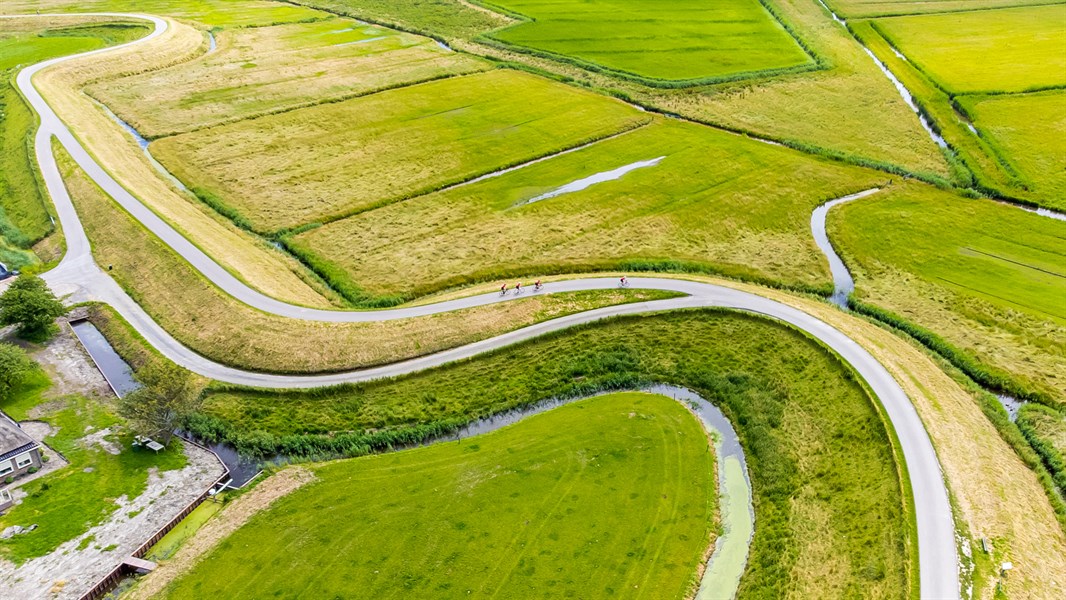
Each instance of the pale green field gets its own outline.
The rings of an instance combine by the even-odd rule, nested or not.
[[[569,3],[550,0],[491,0],[486,6],[499,6],[509,13],[517,13],[529,19],[490,34],[491,38],[510,44],[580,61],[653,80],[679,81],[726,77],[765,70],[791,68],[812,64],[812,60],[774,17],[756,0],[662,0],[650,3],[643,0],[590,0]]]
[[[1066,85],[1066,3],[1057,5],[883,19],[876,21],[875,26],[893,45],[952,94],[983,92],[1016,92],[1045,87]]]
[[[998,8],[1048,4],[1050,0],[825,0],[827,4],[839,15],[847,17],[864,17],[969,11]]]
[[[469,185],[362,213],[295,236],[293,242],[300,252],[323,264],[333,279],[352,282],[373,293],[414,296],[466,282],[512,276],[620,267],[635,264],[706,268],[740,276],[816,286],[829,284],[827,264],[809,236],[810,211],[822,201],[883,184],[888,178],[885,174],[835,163],[705,127],[661,119],[656,123],[588,148]],[[527,205],[520,204],[575,180],[663,156],[661,163],[628,172],[619,179]]]
[[[150,139],[273,112],[334,100],[444,76],[468,73],[488,68],[488,64],[465,55],[446,51],[430,39],[373,26],[362,25],[350,19],[332,19],[267,27],[225,29],[216,34],[219,49],[198,59],[161,70],[98,83],[86,90]]]
[[[1058,90],[1031,94],[980,96],[966,96],[957,98],[988,142],[1016,169],[1028,188],[1042,199],[1041,203],[1066,211],[1066,91]]]
[[[907,184],[833,210],[828,219],[830,237],[855,275],[858,297],[936,333],[956,347],[1061,402],[1066,398],[1066,223],[985,199],[969,199],[925,186]]]
[[[150,146],[158,159],[189,186],[231,208],[258,230],[272,231],[335,218],[425,192],[635,127],[651,117],[618,101],[521,72],[498,70],[485,73],[431,82],[336,103],[325,104],[161,139]]]
[[[327,14],[300,6],[264,0],[22,0],[4,0],[2,13],[10,14],[39,12],[134,12],[178,17],[208,26],[237,27],[259,26],[326,18]]]

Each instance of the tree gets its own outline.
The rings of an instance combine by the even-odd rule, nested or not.
[[[49,289],[43,280],[35,276],[19,276],[0,297],[0,325],[17,325],[18,334],[23,338],[43,339],[56,330],[54,320],[65,313],[66,309]]]
[[[120,412],[138,434],[150,437],[166,446],[171,439],[173,432],[183,418],[193,412],[199,407],[203,385],[188,372],[174,364],[166,361],[158,360],[148,364],[137,373],[137,379],[142,383],[141,387],[122,398],[119,406]]]
[[[12,392],[16,388],[22,383],[35,365],[21,348],[10,344],[0,343],[0,400],[6,400]]]

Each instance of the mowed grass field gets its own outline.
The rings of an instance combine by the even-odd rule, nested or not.
[[[198,432],[229,440],[250,453],[361,453],[390,438],[417,439],[418,429],[485,416],[554,396],[574,396],[605,388],[630,387],[646,381],[668,382],[693,389],[722,408],[735,427],[746,452],[757,521],[748,565],[741,583],[739,598],[867,596],[898,599],[907,595],[909,543],[898,474],[889,437],[875,407],[846,368],[803,334],[755,316],[721,311],[694,311],[614,320],[562,332],[456,364],[392,380],[318,391],[215,390],[206,398]],[[652,591],[644,585],[616,593],[619,598]],[[566,428],[557,428],[548,437],[566,436]]]
[[[1049,87],[1066,86],[1066,4],[1055,5],[881,19],[874,22],[875,28],[912,62],[929,75],[951,94],[982,92],[1018,92]]]
[[[591,398],[531,417],[499,431],[450,443],[312,467],[317,479],[258,514],[211,552],[169,590],[168,598],[305,596],[320,597],[547,598],[551,597],[680,599],[692,589],[716,522],[715,463],[708,436],[694,416],[676,401],[662,396],[630,393]]]
[[[756,0],[668,0],[651,3],[640,0],[594,0],[582,2],[560,2],[548,0],[493,0],[482,4],[524,16],[527,20],[490,34],[491,38],[521,47],[533,49],[654,80],[674,81],[719,78],[765,70],[794,68],[814,62],[777,20]]]
[[[998,155],[1008,161],[1023,180],[1027,188],[1044,199],[1042,203],[1066,212],[1066,91],[1056,90],[1040,93],[982,96],[960,96],[957,100]]]
[[[620,102],[519,71],[503,70],[431,82],[336,103],[330,103],[161,139],[150,146],[158,159],[189,186],[229,207],[259,231],[274,231],[332,219],[425,192],[629,129],[647,122],[651,117]]]
[[[5,13],[11,14],[41,12],[135,12],[176,17],[203,25],[225,27],[251,27],[312,20],[329,17],[321,12],[285,3],[265,0],[153,0],[4,0]]]
[[[885,174],[840,164],[700,126],[660,119],[653,124],[583,149],[481,181],[363,213],[293,236],[288,244],[340,288],[353,288],[372,295],[413,297],[458,284],[512,275],[614,268],[708,269],[736,276],[811,286],[828,285],[828,267],[809,234],[810,211],[823,201],[883,184],[889,178]],[[656,159],[662,160],[576,191],[529,203],[538,196],[595,175]]]
[[[63,21],[33,18],[20,19],[0,19],[0,261],[12,268],[20,268],[38,260],[30,248],[53,231],[47,199],[35,174],[36,164],[33,158],[32,138],[37,120],[13,85],[13,79],[19,68],[50,58],[86,51],[131,40],[146,34],[147,28],[133,24],[108,24],[97,22],[79,22],[75,18]]]
[[[439,47],[433,40],[344,19],[328,19],[304,23],[296,23],[267,27],[224,29],[216,34],[218,49],[199,58],[164,69],[97,83],[86,90],[150,139],[273,112],[364,94],[395,86],[487,69],[487,63]]]
[[[991,366],[1058,400],[1066,401],[1066,269],[1066,227],[1059,221],[988,200],[964,198],[923,186],[905,185],[833,210],[828,217],[830,237],[856,276],[858,299],[893,312],[943,337],[950,343]]]

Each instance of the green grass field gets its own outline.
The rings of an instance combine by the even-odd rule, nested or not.
[[[94,84],[86,91],[109,107],[149,139],[287,109],[326,102],[429,79],[484,70],[488,64],[461,54],[448,52],[429,39],[343,19],[330,19],[268,27],[225,29],[215,34],[220,48],[200,58],[164,69]]]
[[[528,20],[492,33],[491,38],[520,47],[536,50],[652,80],[678,81],[723,78],[765,70],[788,69],[813,64],[812,60],[777,20],[756,0],[699,2],[695,0],[668,0],[652,3],[635,0],[596,0],[569,3],[546,0],[492,0],[484,5],[501,7],[507,12],[520,14]]]
[[[976,11],[997,8],[1007,8],[1020,6],[1049,4],[1048,0],[939,0],[932,2],[925,0],[827,0],[826,3],[841,16],[858,18],[879,16]]]
[[[772,280],[795,285],[825,286],[829,272],[809,233],[810,211],[822,201],[879,185],[889,178],[884,174],[838,164],[707,128],[661,119],[651,125],[604,142],[483,181],[366,212],[292,237],[289,244],[339,286],[352,285],[376,295],[411,297],[463,283],[515,275],[617,268],[709,269],[741,277]],[[619,179],[525,205],[528,200],[576,180],[663,156],[662,162],[626,173]]]
[[[326,104],[161,139],[151,145],[158,159],[190,186],[230,207],[259,231],[271,231],[324,221],[428,191],[638,126],[650,118],[625,104],[521,72],[498,70],[480,74],[426,83],[336,103]]]
[[[301,596],[334,597],[424,596],[438,598],[464,598],[471,595],[504,598],[614,598],[682,598],[692,587],[716,518],[714,457],[700,423],[673,399],[647,394],[614,394],[561,407],[496,432],[451,443],[313,467],[317,480],[260,513],[213,551],[169,591],[168,598]]]
[[[112,24],[76,24],[68,26],[49,26],[35,19],[0,19],[0,261],[12,268],[20,268],[37,261],[30,248],[53,231],[47,200],[35,174],[37,164],[33,158],[32,137],[36,124],[35,118],[12,84],[18,68],[50,58],[90,50],[131,40],[144,35],[148,30],[140,25]]]
[[[26,420],[33,410],[33,419],[47,422],[55,432],[44,441],[68,460],[69,465],[22,486],[27,495],[23,502],[0,516],[0,530],[13,525],[29,526],[36,523],[39,527],[32,532],[0,541],[0,556],[19,563],[51,552],[64,542],[74,539],[105,520],[120,507],[114,500],[120,497],[135,498],[146,488],[149,468],[165,471],[184,467],[186,460],[179,443],[158,454],[130,449],[131,434],[108,433],[105,439],[123,449],[118,455],[110,454],[100,443],[83,443],[84,437],[121,424],[112,407],[101,400],[75,396],[56,398],[45,395],[51,383],[45,373],[37,371],[0,409],[16,420]],[[109,541],[96,539],[97,544],[106,546]]]
[[[435,425],[488,415],[548,397],[580,395],[606,387],[629,387],[641,381],[663,381],[691,388],[715,402],[730,417],[746,450],[757,520],[749,563],[741,585],[740,598],[793,597],[903,597],[908,589],[906,521],[902,511],[899,480],[887,433],[875,408],[846,368],[804,335],[757,317],[717,311],[697,311],[617,320],[563,332],[457,364],[393,380],[314,392],[216,391],[209,395],[197,431],[227,438],[250,453],[357,453],[403,439],[413,439]]]
[[[1016,422],[1019,430],[1037,453],[1052,476],[1060,494],[1066,494],[1066,413],[1044,406],[1030,403],[1023,406],[1019,409]]]
[[[510,21],[502,15],[487,10],[479,10],[476,5],[453,0],[392,0],[385,2],[374,0],[295,0],[298,4],[386,24],[399,26],[406,30],[446,37],[472,38],[479,34],[506,24]]]
[[[835,209],[829,216],[830,237],[856,275],[858,298],[886,309],[941,335],[952,344],[979,358],[983,363],[1006,372],[1061,401],[1066,400],[1063,376],[1066,371],[1066,260],[1066,230],[1061,222],[987,200],[967,199],[929,188],[908,185]]]
[[[875,22],[875,27],[911,61],[928,74],[951,94],[982,92],[1017,92],[1048,87],[1060,87],[1066,84],[1066,4],[1044,6],[882,19]]]
[[[7,0],[4,12],[17,13],[31,13],[38,9],[42,12],[133,12],[176,17],[208,26],[229,27],[253,27],[276,24],[320,19],[329,16],[317,11],[285,3],[264,0],[152,0]]]
[[[975,125],[998,154],[1010,163],[1024,181],[1027,188],[1045,200],[1040,203],[1066,211],[1066,90],[1027,94],[982,96],[961,96],[957,100],[973,120]]]

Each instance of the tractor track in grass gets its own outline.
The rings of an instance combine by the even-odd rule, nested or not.
[[[953,517],[939,461],[918,413],[902,388],[872,355],[839,330],[805,312],[761,296],[712,284],[664,278],[631,278],[632,288],[667,290],[688,294],[679,298],[608,307],[554,319],[471,344],[417,358],[370,369],[321,375],[289,376],[242,371],[214,363],[180,344],[148,316],[119,285],[93,262],[87,238],[65,188],[50,145],[54,136],[86,173],[125,210],[226,293],[259,310],[290,318],[334,322],[366,322],[411,318],[511,300],[522,296],[491,293],[427,305],[375,311],[331,311],[295,306],[264,295],[241,282],[125,190],[87,152],[32,85],[32,76],[44,68],[70,59],[114,51],[154,39],[168,28],[167,20],[152,16],[126,13],[72,13],[68,16],[106,16],[147,20],[154,24],[153,32],[139,40],[114,47],[46,61],[24,68],[17,76],[16,84],[41,119],[34,143],[38,164],[60,219],[67,242],[67,253],[61,263],[43,276],[53,289],[78,301],[95,300],[109,304],[164,356],[189,370],[220,381],[259,387],[306,388],[402,375],[449,363],[577,325],[617,316],[670,310],[721,307],[759,314],[798,328],[834,351],[862,377],[881,404],[898,437],[913,495],[917,533],[920,592],[922,598],[959,598],[958,565]],[[587,278],[551,283],[543,293],[613,289],[619,284],[614,278]]]

